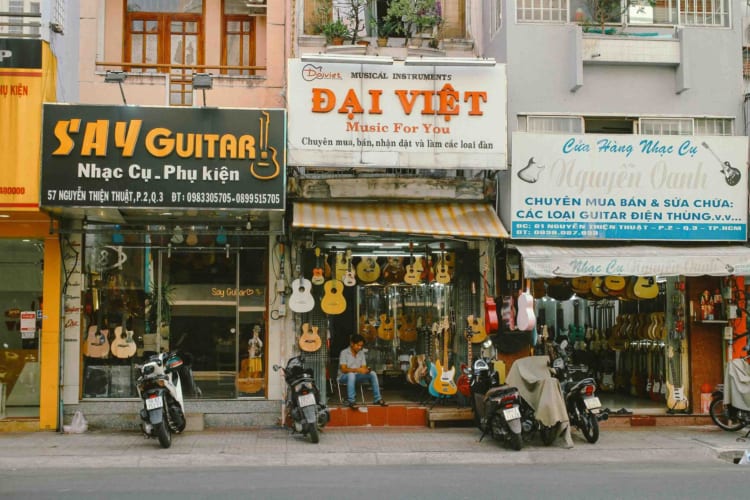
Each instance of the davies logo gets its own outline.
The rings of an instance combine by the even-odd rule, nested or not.
[[[322,66],[316,66],[312,64],[306,64],[302,69],[302,76],[303,80],[307,81],[322,80],[342,80],[343,78],[340,72],[324,72]]]

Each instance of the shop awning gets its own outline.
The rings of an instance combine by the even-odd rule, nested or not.
[[[377,203],[329,203],[295,202],[294,207],[293,228],[329,229],[358,232],[383,232],[472,237],[508,238],[508,234],[492,207],[487,204],[465,203],[397,203],[384,201]]]
[[[676,245],[672,246],[660,245],[619,245],[615,243],[604,245],[589,245],[582,243],[567,245],[533,245],[520,243],[512,245],[520,252],[523,259],[523,270],[526,278],[541,278],[614,275],[625,276],[656,276],[741,275],[750,274],[750,248],[742,245]]]

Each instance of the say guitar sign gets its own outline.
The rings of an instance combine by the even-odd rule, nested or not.
[[[471,168],[501,170],[506,168],[506,78],[504,65],[474,66],[411,66],[397,61],[393,65],[326,62],[309,62],[291,58],[289,62],[289,128],[288,133],[289,163],[294,165],[355,167],[452,168]]]

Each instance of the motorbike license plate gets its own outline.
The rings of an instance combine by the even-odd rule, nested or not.
[[[163,407],[163,401],[161,397],[157,397],[155,398],[149,398],[145,400],[145,402],[147,410],[152,410]]]
[[[301,407],[305,407],[313,405],[317,404],[316,403],[314,394],[310,393],[311,394],[300,395],[298,399],[299,401],[299,406]]]
[[[505,409],[504,408],[503,413],[506,420],[507,421],[521,418],[521,416],[520,411],[518,407],[511,407],[513,408]]]
[[[591,410],[596,409],[601,407],[601,405],[600,401],[598,397],[591,397],[583,400],[586,407],[586,409]]]

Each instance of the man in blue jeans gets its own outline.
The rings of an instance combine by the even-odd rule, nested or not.
[[[373,391],[374,403],[384,407],[388,405],[382,398],[380,392],[377,374],[369,368],[367,366],[365,354],[363,350],[364,344],[364,338],[358,334],[353,334],[350,340],[350,346],[341,351],[339,358],[339,369],[338,382],[347,385],[347,400],[346,405],[352,409],[356,409],[356,384],[366,381],[370,382]]]

